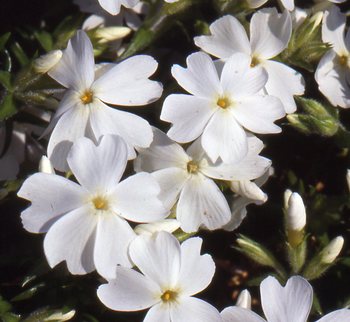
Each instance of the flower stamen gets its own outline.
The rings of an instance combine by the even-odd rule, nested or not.
[[[252,67],[252,68],[256,66],[260,63],[259,59],[257,57],[253,56],[251,62],[250,67]]]
[[[187,169],[188,173],[193,174],[197,173],[199,169],[199,167],[198,163],[197,163],[193,161],[189,161],[187,164]]]
[[[225,109],[231,105],[229,100],[225,97],[221,98],[220,97],[217,101],[217,104],[220,108]]]
[[[342,66],[346,66],[348,63],[348,56],[344,55],[340,56],[339,57],[339,64]]]
[[[107,210],[108,208],[108,202],[105,198],[98,196],[92,200],[94,206],[96,210]]]
[[[175,301],[178,295],[176,292],[169,290],[165,291],[161,296],[161,300],[166,303],[170,302]]]
[[[86,90],[80,97],[81,100],[84,105],[86,105],[92,103],[93,99],[93,92],[90,90]]]

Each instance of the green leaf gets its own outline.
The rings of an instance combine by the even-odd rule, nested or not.
[[[29,64],[29,60],[30,61],[28,57],[21,46],[18,42],[15,42],[11,47],[11,49],[13,53],[16,57],[21,66],[23,67]]]
[[[11,35],[11,33],[9,32],[6,33],[0,36],[0,51],[2,51],[4,49],[7,42]]]
[[[11,79],[11,74],[9,72],[0,70],[0,83],[6,90],[10,91],[12,90]]]
[[[34,34],[34,35],[40,44],[46,52],[52,50],[53,44],[53,40],[51,34],[45,31],[36,31]]]
[[[39,290],[45,286],[45,284],[43,283],[39,283],[41,284],[36,285],[33,287],[19,294],[12,299],[12,301],[16,302],[19,301],[26,300],[33,297],[34,295],[38,293]]]
[[[19,322],[21,319],[22,318],[18,315],[13,313],[8,312],[1,316],[1,318],[2,322]]]
[[[13,115],[17,112],[13,97],[12,93],[10,93],[8,92],[0,103],[0,121],[5,120],[12,116]]]
[[[5,313],[11,310],[12,308],[11,304],[10,303],[6,301],[0,296],[0,316]]]

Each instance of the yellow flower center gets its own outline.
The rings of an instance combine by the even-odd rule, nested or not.
[[[252,67],[252,68],[256,66],[260,63],[259,59],[257,57],[253,56],[251,62],[250,67]]]
[[[197,163],[193,161],[189,161],[187,164],[187,169],[188,173],[193,174],[193,173],[197,173],[199,169],[199,167],[198,163]]]
[[[100,210],[107,210],[108,208],[108,201],[104,198],[100,196],[96,196],[92,201],[95,208],[95,209]]]
[[[339,64],[342,66],[346,66],[348,63],[348,56],[344,55],[340,56],[339,57]]]
[[[93,92],[90,90],[86,90],[80,97],[81,100],[84,105],[89,104],[93,101]]]
[[[175,301],[178,295],[176,292],[169,290],[165,291],[161,296],[161,300],[166,303],[170,302]]]
[[[220,108],[225,109],[231,105],[231,104],[228,98],[225,97],[221,97],[223,98],[220,98],[217,100],[217,104]]]

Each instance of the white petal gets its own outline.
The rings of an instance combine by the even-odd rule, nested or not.
[[[114,191],[113,195],[115,200],[111,206],[116,213],[129,220],[136,222],[150,222],[164,219],[168,213],[163,204],[158,198],[160,192],[160,188],[158,184],[151,174],[141,172],[129,177],[118,184]]]
[[[189,176],[189,174],[185,170],[173,167],[167,168],[153,172],[152,175],[157,181],[160,186],[160,193],[158,197],[163,203],[166,209],[170,209],[174,206],[183,187],[185,183]]]
[[[181,288],[181,294],[185,296],[191,296],[200,292],[206,288],[210,284],[212,279],[215,272],[215,265],[213,260],[211,256],[207,254],[201,255],[202,239],[198,237],[194,237],[186,240],[181,245],[181,265],[179,279],[179,284]]]
[[[265,4],[268,0],[246,0],[250,8],[254,8],[252,9],[258,8]]]
[[[192,175],[192,177],[186,183],[180,195],[176,210],[177,218],[181,223],[181,228],[186,232],[194,232],[198,230],[200,226],[204,226],[210,230],[219,229],[228,222],[231,216],[230,209],[224,196],[216,184],[210,179],[200,174]]]
[[[123,111],[111,108],[97,99],[91,111],[90,124],[97,141],[102,135],[109,134],[115,134],[121,136],[127,145],[128,151],[128,159],[136,158],[135,147],[148,147],[152,141],[152,131],[148,122],[139,116]]]
[[[211,58],[207,54],[200,52],[191,54],[186,58],[187,68],[184,68],[178,65],[174,65],[171,70],[172,75],[176,79],[180,86],[184,88],[188,92],[196,96],[203,98],[208,98],[210,99],[220,92],[220,86],[218,74],[214,64]]]
[[[334,51],[340,56],[348,53],[348,50],[344,42],[345,31],[346,23],[346,15],[341,12],[339,7],[333,5],[329,11],[327,10],[324,14],[322,29],[322,40],[327,43],[330,43],[333,47]]]
[[[189,95],[179,94],[172,94],[165,99],[160,117],[161,120],[169,122],[173,124],[167,134],[171,138],[181,143],[190,142],[199,137],[202,133],[209,120],[215,111],[216,108],[215,103],[207,99]]]
[[[247,211],[246,207],[254,202],[251,200],[240,196],[236,196],[235,198],[234,196],[231,206],[231,218],[229,222],[222,228],[227,231],[232,231],[238,228],[246,216],[247,215]]]
[[[323,56],[318,66],[315,74],[315,78],[319,86],[319,89],[322,93],[330,101],[332,105],[341,107],[346,108],[350,108],[350,87],[347,81],[346,76],[346,68],[343,68],[335,62],[339,58],[334,51],[330,50]]]
[[[217,20],[210,25],[211,36],[203,36],[195,37],[194,40],[195,44],[203,50],[219,58],[228,58],[234,53],[239,52],[244,53],[250,55],[251,51],[249,41],[245,30],[241,23],[233,16],[227,15]]]
[[[157,232],[164,231],[171,233],[175,231],[180,227],[180,223],[175,219],[165,219],[152,223],[144,224],[140,224],[135,227],[134,230],[137,235],[145,234],[150,235]]]
[[[54,267],[59,263],[65,260],[67,263],[68,270],[73,274],[85,274],[94,270],[95,268],[93,257],[93,251],[95,240],[95,228],[97,223],[98,217],[91,212],[91,205],[87,205],[70,212],[62,217],[52,225],[45,237],[44,242],[44,251],[50,267]]]
[[[73,144],[77,139],[85,136],[87,124],[90,112],[88,108],[84,106],[76,106],[69,110],[61,116],[56,125],[50,137],[48,145],[48,150],[47,154],[55,169],[63,172],[68,170],[67,156]]]
[[[180,269],[181,257],[180,245],[177,239],[169,233],[165,232],[159,232],[152,236],[138,236],[131,244],[129,250],[130,256],[133,262],[140,270],[144,275],[159,285],[163,292],[174,287],[177,283]]]
[[[295,7],[294,2],[294,0],[281,0],[282,3],[285,8],[289,11],[293,11]]]
[[[342,309],[331,312],[317,321],[315,322],[349,322],[350,320],[350,310],[348,309]]]
[[[243,54],[237,53],[232,56],[225,64],[222,71],[221,78],[221,82],[223,89],[224,93],[236,98],[248,96],[256,94],[262,89],[268,80],[268,76],[266,72],[259,66],[255,68],[250,68],[251,57]]]
[[[266,317],[269,322],[291,321],[296,322],[306,322],[312,305],[313,291],[311,285],[303,278],[299,276],[294,276],[289,279],[285,287],[282,287],[274,277],[269,276],[261,283],[260,287],[262,306]]]
[[[153,102],[161,96],[162,92],[162,87],[160,83],[147,79],[156,71],[158,64],[151,56],[143,55],[137,55],[123,61],[105,73],[94,82],[92,89],[97,97],[104,102],[116,105],[133,106],[145,105]]]
[[[170,319],[170,315],[169,306],[163,304],[163,302],[152,307],[147,313],[147,314],[144,319],[143,322],[174,322]]]
[[[186,321],[197,322],[221,322],[222,320],[218,311],[213,306],[206,302],[202,300],[191,297],[187,297],[189,298],[184,298],[176,305],[171,306],[170,310],[171,322],[182,322]]]
[[[124,172],[127,161],[127,148],[125,143],[119,136],[111,135],[107,135],[102,137],[97,147],[90,139],[84,138],[79,139],[73,146],[70,151],[67,159],[69,166],[79,183],[86,188],[92,193],[97,192],[106,192],[116,186]]]
[[[226,308],[221,312],[222,319],[223,317],[223,322],[266,322],[266,321],[252,311],[250,310],[235,306],[230,307]],[[288,321],[284,321],[282,322],[286,322]]]
[[[269,59],[275,57],[287,47],[292,31],[292,22],[291,17],[288,11],[284,11],[283,14],[279,14],[275,8],[267,8],[259,11],[253,15],[250,24],[250,40],[253,56],[264,59]]]
[[[294,100],[293,95],[303,95],[305,90],[304,80],[301,74],[284,64],[278,62],[272,61],[266,61],[263,65],[268,74],[268,80],[265,87],[268,94],[279,98],[282,102],[284,106],[286,113],[293,113],[296,109],[296,105]]]
[[[280,100],[272,96],[264,96],[256,95],[250,97],[245,98],[236,103],[234,107],[232,108],[232,112],[239,123],[247,129],[253,132],[262,134],[273,133],[281,133],[281,128],[273,123],[275,121],[285,116],[285,112],[282,104]]]
[[[104,305],[109,308],[116,311],[137,311],[145,309],[152,306],[158,302],[154,295],[160,290],[155,283],[135,270],[123,267],[115,268],[117,279],[114,280],[110,280],[108,284],[100,285],[97,291],[97,296]]]
[[[24,228],[30,232],[39,233],[46,232],[51,226],[61,215],[80,207],[83,203],[83,201],[87,194],[85,190],[75,183],[64,178],[53,174],[37,173],[25,180],[21,188],[18,193],[19,197],[26,199],[32,202],[31,206],[22,212],[21,216]]]
[[[134,162],[134,167],[136,172],[144,171],[151,172],[162,169],[172,167],[181,168],[186,171],[186,165],[190,160],[188,156],[180,145],[173,141],[163,132],[153,127],[153,139],[152,143],[149,148],[145,149],[139,149],[139,154],[137,158]]]
[[[130,267],[132,266],[128,256],[128,248],[130,243],[136,236],[133,230],[125,220],[113,214],[108,215],[103,213],[99,218],[96,233],[96,239],[94,251],[94,260],[97,272],[102,276],[108,279],[116,278],[116,269],[117,265],[121,265],[125,267]]]
[[[115,15],[119,14],[120,12],[122,1],[120,0],[98,0],[98,1],[103,9],[110,13],[110,14]]]
[[[94,79],[94,59],[93,48],[90,40],[84,31],[78,30],[76,34],[68,43],[67,49],[65,50],[61,59],[49,72],[48,74],[58,82],[67,88],[73,89],[77,91],[82,91],[89,89]]]
[[[230,186],[231,190],[240,195],[249,199],[257,201],[264,202],[267,200],[267,196],[254,182],[247,180],[243,180],[239,181],[231,181]]]
[[[201,139],[202,146],[212,161],[215,162],[219,157],[226,163],[234,163],[244,158],[248,150],[246,134],[242,127],[237,122],[233,114],[229,110],[219,109],[213,116],[205,129]]]

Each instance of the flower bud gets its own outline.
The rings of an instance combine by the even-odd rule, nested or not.
[[[62,56],[62,51],[60,50],[53,50],[44,55],[41,56],[34,61],[34,65],[33,66],[34,70],[38,73],[45,73],[47,72],[55,66],[60,60]]]
[[[49,322],[50,321],[61,322],[70,320],[74,317],[75,313],[75,310],[72,310],[66,313],[59,312],[51,314],[51,315],[43,319],[43,321]]]
[[[254,182],[247,180],[244,180],[240,181],[234,181],[230,182],[230,187],[232,191],[242,196],[255,201],[265,202],[267,200],[267,196]]]
[[[94,36],[94,37],[98,39],[99,43],[105,43],[121,39],[127,36],[131,31],[131,29],[127,27],[102,27],[104,28],[99,28],[95,31]]]
[[[336,258],[337,258],[343,247],[344,242],[344,238],[341,236],[339,236],[335,238],[322,250],[321,255],[321,259],[322,263],[327,264],[329,264],[333,263]]]
[[[286,189],[284,193],[284,209],[288,210],[286,209],[288,209],[288,205],[289,199],[292,194],[292,191],[290,189]]]
[[[236,304],[236,306],[244,308],[250,310],[251,308],[251,296],[249,291],[247,290],[243,290],[239,295]]]
[[[151,235],[156,232],[162,231],[166,231],[170,233],[171,233],[177,230],[180,226],[180,222],[175,219],[164,219],[166,220],[161,220],[156,222],[145,224],[141,224],[137,225],[134,229],[135,233],[139,235]]]
[[[39,171],[43,173],[52,174],[56,173],[55,172],[55,171],[50,160],[46,156],[42,156],[39,163]]]

